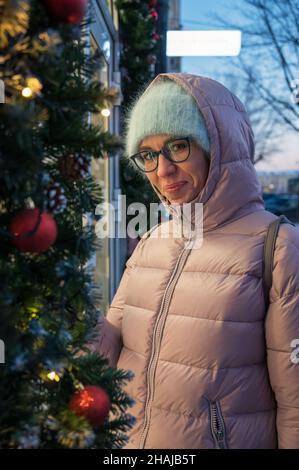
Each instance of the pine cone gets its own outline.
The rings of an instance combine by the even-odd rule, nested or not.
[[[67,199],[64,193],[64,190],[61,185],[57,182],[53,182],[48,185],[44,192],[46,199],[45,210],[50,213],[56,214],[61,213],[65,210],[67,203]]]
[[[79,153],[73,154],[67,154],[60,158],[59,165],[59,169],[63,177],[70,181],[76,181],[83,178],[89,174],[89,160],[86,155]]]

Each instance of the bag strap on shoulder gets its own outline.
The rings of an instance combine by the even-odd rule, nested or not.
[[[265,303],[267,309],[269,305],[269,294],[272,284],[272,277],[274,257],[275,246],[280,224],[283,223],[289,223],[295,226],[285,215],[280,215],[276,220],[269,225],[265,239],[264,245],[263,256],[263,287]]]

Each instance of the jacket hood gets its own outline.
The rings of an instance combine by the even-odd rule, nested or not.
[[[209,135],[211,156],[209,172],[206,183],[200,193],[190,202],[191,206],[196,202],[203,204],[203,232],[211,230],[237,219],[252,212],[265,209],[262,194],[262,189],[253,163],[254,159],[254,138],[249,119],[244,106],[238,98],[220,83],[207,77],[183,73],[164,73],[156,76],[146,89],[144,94],[161,80],[174,80],[193,96],[205,120]],[[173,217],[174,221],[180,219],[181,212],[176,204],[170,204],[166,197],[162,195],[156,186],[152,184],[153,188],[167,210]],[[194,224],[194,211],[190,212],[191,223]]]

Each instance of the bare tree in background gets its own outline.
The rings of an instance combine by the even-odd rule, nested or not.
[[[216,15],[217,22],[222,26],[241,30],[244,38],[242,49],[242,54],[239,58],[240,78],[244,78],[248,88],[253,91],[262,103],[271,109],[277,119],[287,128],[299,132],[299,0],[282,0],[278,1],[268,0],[244,0],[239,10],[245,22],[241,24],[233,24]]]
[[[263,101],[256,95],[256,91],[254,85],[243,79],[240,79],[236,74],[228,73],[223,73],[221,81],[238,97],[239,97],[244,104],[248,113],[255,137],[255,164],[261,160],[265,160],[275,151],[281,150],[280,145],[282,130],[279,124],[280,119],[272,110],[269,106],[265,107]]]

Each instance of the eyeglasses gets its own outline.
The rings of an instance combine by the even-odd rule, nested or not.
[[[165,158],[173,163],[180,163],[188,159],[190,152],[190,137],[183,137],[169,140],[159,151],[147,150],[141,151],[128,158],[132,159],[137,167],[144,172],[151,172],[156,170],[158,166],[158,162],[159,156],[162,153]]]

